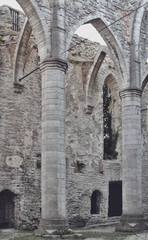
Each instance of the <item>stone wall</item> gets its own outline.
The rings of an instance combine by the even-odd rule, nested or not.
[[[66,122],[66,139],[67,183],[67,202],[68,216],[70,225],[84,226],[86,224],[92,224],[109,220],[108,215],[109,187],[109,181],[118,181],[122,180],[122,175],[121,168],[122,164],[121,159],[121,118],[119,92],[118,84],[116,80],[117,74],[116,69],[111,67],[114,65],[111,59],[107,55],[99,71],[94,83],[93,90],[93,97],[94,107],[91,114],[87,113],[86,108],[86,87],[88,83],[88,73],[93,63],[96,54],[100,47],[98,43],[93,43],[87,40],[81,40],[76,36],[75,36],[72,43],[76,47],[70,51],[68,59],[68,71],[66,81],[66,107],[67,111]],[[109,83],[112,90],[112,94],[114,99],[113,102],[117,104],[114,109],[117,115],[114,114],[114,127],[119,131],[118,148],[118,158],[111,160],[103,160],[103,153],[104,138],[103,127],[103,85],[106,81]],[[96,215],[91,215],[90,211],[91,207],[91,197],[94,190],[99,190],[102,196],[100,213]],[[113,82],[112,76],[116,76]]]
[[[0,162],[1,160],[0,169],[0,191],[9,190],[15,194],[15,227],[27,229],[35,228],[38,226],[40,215],[40,168],[37,167],[37,162],[40,163],[41,157],[41,151],[40,136],[41,132],[40,128],[41,122],[41,80],[39,70],[22,81],[24,86],[22,93],[17,93],[14,83],[13,75],[14,69],[14,58],[15,48],[18,40],[19,32],[12,31],[11,15],[8,7],[0,7],[0,13],[2,19],[0,29],[1,42],[0,47],[1,54],[0,75],[0,133]],[[36,46],[33,39],[30,39],[26,54],[26,64],[24,70],[24,75],[36,68],[38,64],[38,54]]]
[[[116,69],[110,68],[114,64],[108,56],[105,59],[104,63],[99,72],[94,86],[93,95],[94,109],[92,114],[86,114],[86,89],[88,73],[95,59],[97,51],[100,47],[99,44],[84,40],[82,44],[80,39],[76,35],[73,39],[73,44],[79,43],[77,47],[72,48],[68,58],[68,68],[66,84],[66,96],[67,100],[66,111],[66,116],[67,174],[67,201],[68,215],[70,224],[76,224],[75,219],[80,218],[80,226],[83,222],[94,223],[107,219],[108,211],[108,201],[109,181],[118,181],[122,179],[121,174],[121,152],[120,139],[118,142],[118,159],[109,161],[103,160],[103,110],[102,89],[105,79],[104,75],[111,79],[110,74],[117,75]],[[16,207],[15,226],[23,228],[35,228],[38,223],[40,215],[40,171],[39,167],[41,158],[40,140],[41,102],[41,83],[39,70],[23,80],[23,92],[19,94],[14,86],[13,78],[14,64],[13,66],[14,52],[19,33],[13,32],[10,33],[9,27],[5,21],[5,32],[3,26],[1,33],[3,40],[1,46],[2,63],[1,64],[1,129],[1,149],[3,149],[1,156],[1,163],[1,191],[7,189],[16,194]],[[24,70],[24,75],[35,69],[38,65],[38,55],[36,45],[32,36],[26,51],[26,62]],[[94,189],[98,189],[102,193],[101,213],[97,216],[90,216],[90,198]],[[113,95],[117,97],[118,93],[118,85],[116,82]],[[120,119],[116,127],[120,133],[121,121]],[[9,22],[11,28],[11,16]],[[9,12],[9,9],[5,8]]]

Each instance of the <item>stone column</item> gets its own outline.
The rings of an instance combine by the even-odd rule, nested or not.
[[[42,218],[39,227],[39,231],[43,233],[43,230],[56,229],[61,229],[66,228],[67,224],[66,209],[66,171],[65,148],[65,72],[67,67],[67,63],[63,60],[59,59],[50,59],[44,62],[40,65],[42,77],[42,140],[42,144],[41,181],[42,203]]]
[[[117,225],[117,230],[133,231],[142,229],[144,226],[143,222],[142,209],[142,184],[141,186],[142,178],[142,166],[141,131],[141,90],[137,89],[127,89],[120,92],[120,94],[122,101],[122,150],[123,172],[123,214],[121,218],[121,224]]]

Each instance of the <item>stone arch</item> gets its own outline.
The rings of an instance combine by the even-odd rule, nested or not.
[[[95,60],[91,68],[90,69],[87,79],[86,94],[86,105],[87,113],[91,113],[93,109],[93,90],[94,82],[96,78],[100,68],[104,60],[106,55],[108,52],[106,47],[100,47],[99,51],[98,52]]]
[[[139,6],[143,6],[136,11],[133,20],[133,26],[131,36],[131,56],[130,75],[130,87],[133,88],[141,88],[141,58],[139,49],[140,47],[141,33],[141,29],[142,21],[145,11],[145,4],[148,4],[147,1],[148,0],[141,0]]]
[[[143,91],[145,87],[148,82],[148,71],[144,74],[144,78],[142,79],[144,79],[142,83],[142,89]]]
[[[100,214],[101,208],[102,195],[100,191],[99,190],[95,190],[95,192],[94,190],[91,196],[91,214]]]
[[[94,62],[89,71],[88,77],[87,78],[86,95],[86,111],[87,113],[91,113],[94,107],[93,98],[93,91],[95,80],[102,64],[107,54],[109,57],[110,55],[108,48],[103,46],[100,46],[99,50],[97,54]],[[101,81],[104,82],[106,82],[105,81],[109,75],[113,77],[111,78],[117,79],[117,76],[114,75],[112,70],[111,69],[106,73]],[[118,84],[119,86],[119,83]]]
[[[16,84],[20,84],[19,79],[23,76],[23,72],[25,60],[25,56],[26,50],[30,37],[32,30],[31,26],[27,18],[26,19],[20,35],[19,40],[16,47],[15,57],[14,64],[14,83]]]
[[[50,44],[50,38],[49,34],[48,27],[45,22],[44,17],[37,4],[36,1],[32,0],[25,0],[27,1],[21,0],[17,0],[17,1],[20,5],[24,11],[27,16],[27,17],[32,28],[36,39],[39,51],[39,55],[42,62],[43,61],[48,57],[50,56],[51,49]]]
[[[112,31],[111,27],[105,27],[109,25],[108,24],[103,15],[103,14],[98,11],[97,13],[93,13],[93,17],[90,12],[90,15],[85,17],[86,18],[79,19],[78,23],[77,20],[75,24],[70,30],[70,32],[68,32],[67,43],[67,50],[69,46],[73,35],[77,29],[77,28],[86,23],[91,23],[99,33],[100,29],[101,31],[101,35],[104,39],[107,45],[112,59],[113,59],[116,66],[121,80],[122,80],[122,84],[121,89],[122,88],[126,85],[129,78],[127,71],[127,66],[125,61],[124,56],[122,52],[122,48],[117,38],[114,34],[113,29]]]

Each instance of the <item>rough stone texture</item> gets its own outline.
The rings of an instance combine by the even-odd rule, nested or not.
[[[8,8],[1,8],[1,13],[7,21],[1,22],[1,27],[0,34],[2,38],[2,42],[0,48],[1,50],[2,62],[0,66],[0,83],[1,87],[0,92],[0,148],[1,148],[0,155],[1,164],[0,165],[0,191],[7,189],[16,194],[15,203],[15,227],[27,229],[36,228],[38,224],[40,215],[40,169],[37,168],[37,160],[41,160],[41,149],[40,138],[41,132],[40,128],[41,122],[41,83],[40,74],[37,72],[24,80],[24,90],[22,94],[16,93],[13,80],[13,75],[14,51],[18,37],[18,33],[12,31],[10,27],[12,26]],[[24,74],[28,73],[36,67],[38,63],[38,59],[37,49],[35,49],[33,41],[30,39],[27,51],[27,62],[24,70]]]
[[[121,170],[121,138],[118,139],[118,150],[119,154],[117,160],[103,160],[103,102],[102,98],[103,94],[103,90],[102,90],[104,82],[108,80],[112,85],[112,79],[111,74],[116,75],[116,70],[109,68],[114,64],[108,56],[105,59],[95,80],[93,88],[93,98],[94,106],[92,114],[86,114],[86,87],[88,83],[87,74],[93,62],[95,52],[100,47],[98,43],[94,44],[85,40],[85,42],[80,44],[71,51],[68,58],[68,70],[66,84],[66,107],[67,111],[66,124],[66,150],[67,172],[67,204],[69,223],[72,225],[77,224],[79,225],[89,223],[93,224],[99,222],[108,220],[108,211],[109,181],[118,181],[122,179]],[[117,106],[114,106],[114,110],[118,116],[114,116],[114,127],[120,132],[121,128],[119,90],[117,86],[113,83],[112,88],[112,93],[114,97],[114,102],[118,102]],[[91,196],[94,190],[100,190],[102,197],[100,214],[96,216],[91,216],[90,210],[91,208]],[[74,46],[80,39],[76,37],[72,39]]]
[[[148,208],[147,203],[148,185],[147,178],[148,175],[147,170],[148,150],[148,93],[147,95],[148,88],[148,84],[147,84],[144,89],[142,96],[142,108],[141,112],[142,116],[142,137],[143,149],[142,147],[143,153],[143,167],[142,165],[143,171],[142,186],[143,186],[142,191],[143,201],[143,209],[145,217],[147,218],[147,212]]]
[[[118,21],[117,20],[127,14],[129,10],[136,9],[139,5],[147,4],[147,0],[137,1],[117,1],[89,0],[85,1],[59,0],[52,1],[18,0],[27,16],[37,44],[38,53],[32,37],[29,42],[25,55],[26,59],[22,69],[24,74],[36,68],[40,59],[41,76],[38,71],[24,80],[24,88],[15,87],[12,76],[14,69],[14,52],[18,37],[17,33],[10,32],[11,18],[9,12],[6,8],[1,11],[2,24],[1,29],[0,47],[1,117],[1,134],[0,139],[1,155],[1,191],[7,189],[16,194],[16,227],[33,228],[37,226],[40,213],[40,172],[36,164],[40,165],[40,160],[42,156],[41,190],[42,194],[42,209],[40,229],[42,229],[44,224],[48,228],[66,227],[67,217],[71,225],[83,225],[114,220],[108,217],[108,205],[109,181],[123,181],[123,218],[125,222],[134,221],[138,222],[137,216],[148,218],[147,191],[147,100],[147,53],[147,7],[140,8]],[[108,85],[113,98],[112,106],[113,130],[120,132],[117,145],[118,156],[116,160],[108,161],[103,159],[103,112],[102,87],[105,81]],[[73,34],[80,25],[89,22],[100,32],[107,44],[111,58],[105,50],[101,50],[97,44],[85,43],[73,48],[68,58],[69,66],[66,83],[66,101],[67,107],[65,111],[65,82],[66,58]],[[90,215],[90,199],[94,190],[100,190],[100,213],[94,216]],[[5,12],[7,15],[6,24],[8,29],[3,28]],[[66,114],[66,148],[65,152],[65,112]],[[100,55],[96,60],[94,55],[100,51]],[[66,185],[67,187],[67,209],[66,206]],[[98,70],[93,68],[95,66],[99,66]],[[76,43],[81,41],[75,38]],[[65,172],[65,159],[67,168]],[[101,61],[100,66],[97,59]],[[119,98],[120,91],[121,103]]]

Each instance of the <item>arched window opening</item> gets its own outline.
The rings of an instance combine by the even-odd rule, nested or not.
[[[15,219],[14,215],[15,203],[15,194],[8,190],[5,190],[0,193],[0,228],[14,228],[15,226]]]
[[[76,30],[75,34],[79,35],[79,36],[90,40],[91,41],[99,42],[102,45],[106,46],[106,43],[105,42],[99,33],[96,29],[91,23],[87,23],[87,24],[82,25]]]
[[[109,185],[109,204],[108,213],[108,217],[121,216],[122,214],[122,181],[117,181],[115,182],[110,182]]]
[[[114,115],[117,115],[118,108],[119,107],[115,106],[117,101],[112,93],[112,88],[115,88],[114,84],[108,85],[110,84],[105,83],[103,87],[103,114],[104,132],[104,159],[117,159],[118,153],[116,150],[118,137],[119,136],[118,129],[117,131],[118,127],[114,125],[116,125],[116,118],[118,118]]]
[[[92,195],[91,198],[91,214],[99,214],[100,213],[100,209],[101,197],[101,193],[97,190],[95,190]]]

